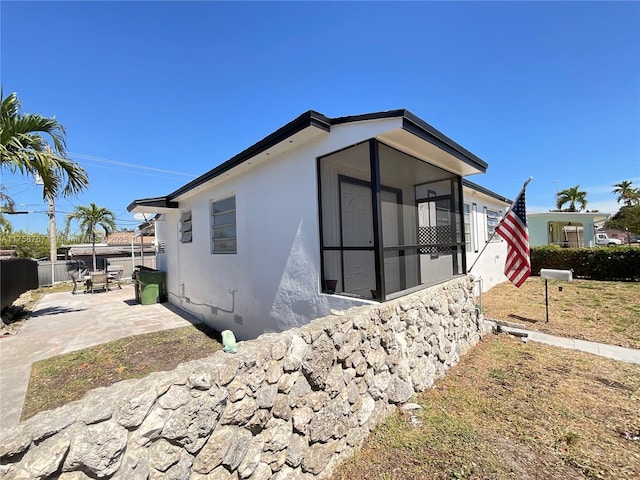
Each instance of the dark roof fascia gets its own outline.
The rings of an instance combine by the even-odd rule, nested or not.
[[[376,112],[365,114],[356,115],[340,117],[335,118],[331,119],[331,124],[334,125],[363,121],[375,120],[391,118],[404,117],[408,110],[402,109],[397,109],[388,111]]]
[[[201,185],[235,167],[278,144],[297,133],[309,127],[314,127],[319,128],[325,131],[330,131],[330,119],[317,112],[311,110],[306,112],[258,142],[221,164],[168,195],[168,198],[173,199]]]
[[[484,173],[488,167],[487,163],[445,135],[411,112],[405,109],[392,110],[359,115],[342,117],[331,119],[331,125],[362,121],[401,117],[403,122],[403,129],[436,146],[464,162],[478,169]]]
[[[213,179],[274,146],[308,127],[316,127],[328,132],[333,125],[363,121],[391,118],[402,118],[403,123],[402,128],[438,147],[462,161],[485,173],[488,164],[440,132],[406,109],[392,110],[359,115],[329,118],[316,111],[309,110],[258,142],[228,160],[176,190],[167,196],[154,199],[146,199],[136,200],[127,207],[129,211],[138,206],[157,206],[167,208],[178,208],[177,202],[172,200]],[[156,200],[163,200],[166,204],[155,204]]]
[[[484,173],[488,167],[487,163],[430,125],[409,111],[404,110],[403,127],[404,129],[441,149]]]
[[[138,206],[149,207],[157,207],[171,209],[177,209],[179,206],[177,202],[169,201],[168,197],[164,196],[162,197],[158,197],[139,199],[132,201],[127,207],[127,211],[131,212],[135,208]]]
[[[470,188],[488,196],[511,205],[513,201],[490,190],[486,188],[468,180],[465,178],[462,179],[463,186]]]

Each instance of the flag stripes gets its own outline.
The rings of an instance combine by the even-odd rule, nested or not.
[[[507,277],[516,287],[520,287],[529,276],[531,271],[529,248],[529,239],[526,219],[525,190],[523,190],[514,203],[511,209],[496,228],[496,232],[507,242],[507,255],[504,272]]]

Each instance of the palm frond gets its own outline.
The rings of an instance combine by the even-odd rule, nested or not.
[[[89,183],[87,172],[77,163],[64,157],[66,153],[65,128],[54,118],[49,118],[36,114],[20,114],[20,103],[16,94],[12,93],[2,100],[2,109],[0,113],[0,167],[8,168],[12,173],[19,172],[24,175],[28,175],[40,177],[44,183],[43,198],[54,197],[60,194],[64,196],[74,195],[87,188]],[[53,144],[52,150],[43,135],[48,136]]]

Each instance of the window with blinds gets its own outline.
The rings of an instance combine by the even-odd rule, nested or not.
[[[236,224],[236,202],[235,195],[222,200],[211,202],[211,226],[212,230],[211,245],[211,252],[215,254],[220,253],[237,253]]]

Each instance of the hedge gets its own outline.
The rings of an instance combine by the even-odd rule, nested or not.
[[[530,252],[532,271],[532,275],[539,275],[540,269],[544,268],[568,270],[573,270],[573,277],[596,280],[640,281],[640,248],[619,246],[613,247],[581,248],[562,248],[556,245],[540,247],[532,247]]]

